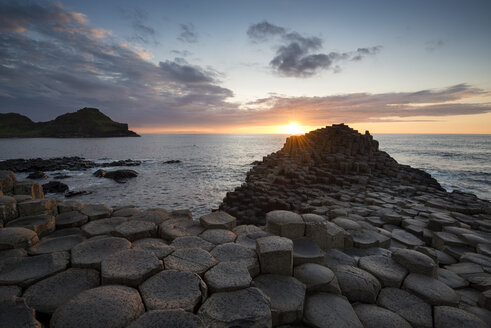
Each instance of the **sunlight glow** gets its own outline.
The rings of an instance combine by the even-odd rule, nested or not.
[[[288,125],[286,125],[281,127],[281,131],[286,134],[292,135],[296,135],[305,133],[306,132],[304,128],[305,127],[300,126],[296,123],[294,122],[292,122]]]

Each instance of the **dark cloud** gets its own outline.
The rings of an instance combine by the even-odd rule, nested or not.
[[[181,24],[180,27],[181,31],[178,37],[176,39],[186,43],[197,43],[199,38],[199,36],[193,24],[189,23],[191,24]]]
[[[279,75],[291,77],[310,77],[323,70],[331,69],[334,72],[339,72],[342,67],[333,64],[344,60],[359,61],[368,56],[377,54],[381,50],[382,46],[378,46],[367,48],[359,48],[355,51],[343,53],[336,52],[324,53],[314,53],[322,48],[323,43],[321,39],[317,37],[306,37],[296,32],[289,32],[284,28],[265,21],[252,25],[248,29],[247,34],[252,41],[258,43],[277,37],[282,44],[278,46],[275,57],[270,61],[270,65]]]
[[[159,43],[157,39],[158,35],[155,29],[145,23],[148,21],[149,17],[148,13],[141,9],[135,9],[129,12],[123,11],[123,15],[125,19],[129,20],[133,29],[133,34],[130,38],[131,41],[136,41],[142,43],[152,43],[158,45]]]

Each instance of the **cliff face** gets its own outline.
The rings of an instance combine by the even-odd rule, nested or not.
[[[444,191],[437,181],[424,171],[399,164],[385,152],[378,150],[378,143],[368,132],[361,134],[342,123],[310,132],[302,136],[292,136],[287,139],[282,149],[263,158],[262,162],[255,166],[248,172],[245,184],[228,193],[221,206],[222,209],[237,217],[239,222],[244,223],[265,224],[265,213],[274,210],[290,210],[302,213],[308,212],[314,203],[321,203],[344,190],[353,189],[355,194],[365,195],[372,191],[389,191],[396,193],[414,193],[418,191],[431,191],[440,192]]]
[[[139,135],[129,129],[127,124],[115,122],[95,108],[84,108],[73,113],[69,113],[59,116],[53,121],[33,123],[28,117],[16,113],[0,114],[0,137],[8,138],[9,137],[54,137],[59,138],[78,137],[82,138],[99,137],[136,137]]]

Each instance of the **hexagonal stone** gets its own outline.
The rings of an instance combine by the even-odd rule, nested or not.
[[[271,234],[267,232],[263,231],[258,231],[260,232],[255,232],[247,234],[238,235],[237,239],[236,239],[235,243],[242,245],[250,249],[255,250],[256,248],[256,240],[260,238],[265,237],[271,236]]]
[[[56,328],[63,327],[91,327],[98,328],[115,327],[113,328],[125,327],[145,312],[145,309],[138,291],[130,287],[113,285],[114,286],[104,286],[84,291],[80,293],[58,308],[52,317],[50,323],[50,327]]]
[[[435,328],[451,328],[468,327],[485,328],[489,326],[479,318],[473,314],[461,309],[453,307],[445,306],[436,306],[434,310],[434,314]]]
[[[269,273],[276,274],[281,274],[291,276],[293,271],[293,242],[287,238],[276,236],[258,238],[256,241],[256,251],[258,255],[261,268],[261,273],[265,274]]]
[[[72,227],[74,228],[70,228],[58,229],[51,233],[43,237],[43,240],[51,238],[55,238],[73,235],[76,235],[83,236],[83,234],[80,228],[76,227]]]
[[[26,298],[27,303],[37,311],[50,314],[54,312],[57,308],[65,303],[80,292],[100,286],[99,272],[92,269],[87,269],[71,268],[67,270],[40,281],[30,287],[24,292],[23,297]]]
[[[22,288],[17,286],[0,286],[0,303],[11,300],[12,298],[21,296],[22,292]]]
[[[311,240],[306,238],[299,239],[293,240],[293,262],[294,266],[299,265],[305,263],[312,263],[323,264],[324,262],[325,253]]]
[[[28,195],[32,197],[32,199],[40,199],[44,198],[44,194],[43,189],[41,185],[37,183],[26,181],[21,181],[23,182],[18,182],[14,183],[13,189],[13,193],[16,195]]]
[[[420,239],[412,234],[404,230],[400,229],[395,229],[391,231],[392,235],[392,238],[397,241],[407,246],[408,247],[412,247],[421,246],[425,245],[425,242]]]
[[[152,208],[143,211],[142,210],[140,214],[134,215],[133,214],[133,219],[143,221],[152,222],[158,225],[167,220],[170,219],[170,215],[167,210],[160,208]]]
[[[395,287],[399,288],[402,283],[408,272],[404,267],[400,265],[391,258],[386,256],[381,255],[363,256],[359,261],[359,267],[364,270],[370,273],[380,280],[383,287]]]
[[[151,276],[163,270],[162,262],[151,252],[142,250],[127,249],[108,257],[101,262],[101,270],[102,284],[118,284],[136,287]]]
[[[243,235],[247,235],[253,233],[259,232],[263,232],[263,230],[259,227],[255,225],[239,225],[232,229],[232,233],[233,232],[238,236]]]
[[[21,217],[7,223],[7,227],[21,227],[32,230],[39,236],[45,235],[55,230],[55,217],[51,215],[35,215],[31,216]]]
[[[306,291],[305,285],[293,277],[289,277],[281,275],[266,274],[268,275],[261,275],[255,278],[251,285],[258,288],[269,298],[272,317],[272,324],[275,326],[297,322],[301,320],[303,313],[304,300]]]
[[[18,217],[18,211],[15,198],[8,196],[4,196],[0,195],[0,222],[2,219],[4,223],[6,223]]]
[[[17,204],[17,207],[19,212],[19,216],[23,217],[24,216],[31,216],[47,214],[50,215],[57,215],[57,209],[56,200],[52,199],[37,199],[35,200],[31,200],[22,202]]]
[[[453,218],[446,213],[442,212],[434,212],[436,213],[431,213],[429,217],[428,229],[432,230],[433,231],[442,231],[443,227],[448,226],[456,225],[457,221],[457,220]]]
[[[294,268],[294,277],[306,285],[307,291],[312,292],[316,291],[319,292],[326,292],[336,294],[342,294],[336,277],[333,271],[326,267],[318,264],[312,263],[305,263]]]
[[[115,232],[117,226],[129,220],[129,218],[123,217],[110,217],[112,218],[99,219],[88,223],[82,226],[81,229],[85,235],[91,237],[101,235],[107,235],[111,234]]]
[[[247,267],[250,274],[253,277],[257,276],[260,272],[260,268],[258,259],[255,251],[241,245],[233,243],[228,243],[226,244],[218,245],[211,251],[211,255],[219,262],[233,262],[238,265],[244,265]]]
[[[147,310],[172,309],[184,309],[185,311],[194,312],[200,303],[206,299],[207,295],[207,288],[205,284],[197,274],[186,272],[171,270],[165,270],[153,276],[140,285],[139,289],[145,303]]]
[[[125,207],[121,208],[115,209],[113,213],[112,212],[112,216],[117,217],[126,217],[137,216],[142,214],[142,211],[133,207]]]
[[[109,256],[113,255],[118,252],[130,248],[131,244],[129,241],[123,238],[115,237],[96,237],[98,238],[89,239],[73,247],[71,251],[72,257],[72,267],[83,267],[99,269],[102,261]]]
[[[17,180],[15,175],[14,172],[6,170],[0,170],[0,190],[2,193],[9,194],[13,192],[13,187]]]
[[[203,232],[205,228],[195,221],[185,218],[179,218],[175,219],[170,219],[165,221],[159,225],[159,231],[160,237],[166,240],[171,241],[178,237],[187,236],[194,236],[198,235]]]
[[[165,266],[167,269],[171,269],[196,273],[200,275],[204,274],[207,270],[216,264],[217,262],[213,256],[208,252],[200,248],[186,248],[182,249],[177,249],[170,255],[164,259]]]
[[[164,240],[157,238],[147,238],[141,239],[136,241],[132,243],[132,249],[146,250],[151,252],[161,260],[170,254],[175,250],[175,247],[167,245],[167,244]]]
[[[251,276],[246,265],[242,263],[232,262],[221,262],[216,265],[206,272],[204,276],[204,279],[211,292],[223,292],[246,288],[249,287],[252,280]]]
[[[351,256],[343,252],[336,249],[331,249],[326,251],[326,255],[325,258],[326,264],[329,268],[333,270],[339,265],[343,265],[356,266],[357,264],[357,260],[356,260]]]
[[[117,225],[113,232],[113,235],[126,238],[131,241],[137,240],[138,239],[154,237],[157,235],[157,226],[152,222],[143,221],[135,220],[130,220]]]
[[[9,249],[20,248],[24,248],[33,245],[39,241],[38,235],[32,230],[20,227],[11,227],[9,228],[0,228],[0,250]]]
[[[285,237],[292,239],[299,238],[303,237],[305,232],[305,223],[300,215],[293,212],[281,210],[277,210],[266,213],[266,231],[270,233],[278,236]]]
[[[480,254],[472,252],[468,252],[461,256],[459,260],[462,262],[470,262],[478,264],[486,268],[486,267],[491,268],[491,257],[488,256],[483,254]]]
[[[393,288],[383,288],[380,293],[377,300],[377,304],[386,308],[398,314],[409,322],[414,327],[418,327],[431,328],[433,324],[432,309],[430,305],[418,297],[404,290]]]
[[[455,273],[449,270],[441,268],[437,268],[437,278],[444,283],[450,287],[454,289],[461,288],[465,287],[469,285],[469,282],[461,277]]]
[[[88,216],[89,220],[90,221],[97,220],[109,217],[111,215],[111,211],[109,207],[108,207],[104,204],[93,204],[89,205],[85,205],[81,210],[81,213]]]
[[[480,306],[487,309],[491,311],[491,288],[490,290],[484,291],[480,294],[479,300],[478,302]]]
[[[35,282],[65,269],[69,262],[69,254],[64,252],[60,252],[58,253],[54,253],[25,257],[10,257],[3,261],[2,265],[0,268],[0,285],[11,285],[16,284],[22,287],[28,286]]]
[[[304,322],[313,327],[326,328],[334,327],[339,328],[363,328],[363,326],[351,305],[345,297],[327,293],[316,293],[306,296],[304,310]]]
[[[65,200],[63,201],[59,201],[57,202],[58,212],[61,213],[76,211],[79,211],[85,206],[80,203],[76,201],[70,200]]]
[[[199,236],[203,239],[216,245],[221,244],[227,243],[234,242],[237,237],[236,234],[231,231],[223,229],[208,229],[210,230],[206,230]]]
[[[38,243],[32,246],[28,250],[29,255],[36,255],[64,251],[69,251],[76,245],[87,239],[83,236],[77,235],[69,235],[65,236],[53,238],[43,239]]]
[[[454,234],[453,233],[445,232],[434,232],[432,236],[432,247],[433,247],[439,250],[443,250],[445,246],[464,246],[468,244],[463,240]]]
[[[198,314],[201,318],[206,326],[217,328],[240,327],[247,327],[256,328],[271,327],[272,323],[271,316],[271,312],[268,301],[260,290],[256,288],[247,288],[241,290],[229,292],[217,293],[212,294],[200,308]]]
[[[375,303],[378,293],[381,288],[380,282],[371,274],[366,271],[355,267],[341,265],[336,267],[334,271],[338,280],[342,293],[345,296],[352,302],[358,301],[365,303]]]
[[[232,230],[236,225],[236,218],[223,211],[216,211],[205,215],[200,218],[200,224],[207,229],[223,229]]]
[[[457,263],[450,265],[445,266],[445,269],[449,270],[461,276],[474,273],[483,272],[482,266],[481,265],[469,262],[459,262],[461,263]]]
[[[185,248],[201,248],[209,252],[213,249],[216,245],[205,240],[200,237],[196,236],[182,236],[184,237],[179,237],[173,240],[171,244],[171,246],[175,247],[176,249]]]
[[[2,328],[16,328],[21,327],[38,328],[42,327],[41,323],[36,320],[35,315],[35,310],[27,306],[25,299],[16,297],[5,301],[0,304],[0,321],[2,325]]]
[[[88,222],[88,216],[81,213],[77,211],[72,211],[68,212],[64,212],[56,216],[55,220],[56,222],[56,228],[58,229],[62,228],[77,227],[81,226]]]
[[[480,272],[482,273],[476,273],[464,275],[465,279],[470,282],[471,287],[475,289],[480,291],[484,291],[490,289],[491,289],[491,274],[484,272]]]
[[[459,297],[454,290],[438,280],[422,274],[410,273],[403,283],[403,287],[432,305],[451,305],[456,306],[459,302]]]
[[[338,217],[332,220],[332,222],[338,226],[346,230],[359,231],[363,230],[362,229],[362,226],[358,223],[356,221],[352,220],[347,217]]]
[[[173,327],[200,328],[204,328],[205,327],[202,321],[198,316],[188,312],[181,310],[156,310],[154,311],[149,311],[145,313],[136,320],[131,323],[127,328],[150,328]]]
[[[310,239],[314,241],[320,248],[324,250],[334,248],[343,248],[344,244],[344,235],[343,231],[340,227],[335,224],[328,221],[321,216],[314,214],[305,214],[301,216],[305,222],[305,236]]]
[[[354,307],[355,312],[365,328],[391,328],[395,327],[408,328],[412,328],[412,326],[404,319],[399,315],[393,312],[381,307],[375,305],[369,304],[355,304]]]
[[[396,249],[392,254],[392,258],[398,263],[413,273],[417,273],[427,275],[432,277],[436,277],[436,272],[437,266],[435,262],[428,256],[420,252],[414,250],[406,249]]]

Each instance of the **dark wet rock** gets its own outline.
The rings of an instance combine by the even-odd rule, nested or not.
[[[72,267],[82,267],[100,269],[101,262],[108,257],[120,251],[125,250],[130,248],[131,244],[129,241],[123,238],[115,237],[99,237],[97,238],[89,239],[73,247],[71,251],[72,257]]]
[[[180,160],[166,160],[168,161],[164,161],[163,164],[175,164],[182,163],[182,161]]]
[[[127,160],[121,160],[109,162],[104,162],[99,164],[98,166],[101,167],[110,167],[129,166],[137,166],[141,165],[142,162],[137,160],[125,159]]]
[[[156,237],[157,233],[157,225],[152,222],[143,221],[135,220],[128,220],[118,225],[112,232],[116,236],[123,237],[131,241],[137,240],[138,239]]]
[[[10,257],[3,261],[2,265],[0,268],[0,285],[9,285],[16,284],[22,287],[26,287],[40,280],[63,270],[66,268],[69,262],[69,254],[64,252],[59,252],[57,253],[45,254],[36,256],[22,257]]]
[[[39,241],[38,235],[32,230],[21,227],[0,228],[0,250],[19,248],[25,248],[35,244]]]
[[[145,312],[145,309],[138,291],[130,287],[113,285],[114,286],[103,286],[96,288],[87,290],[80,293],[58,308],[52,317],[50,323],[50,327],[56,328],[65,327],[99,327],[103,328],[110,327],[125,327]]]
[[[104,204],[92,204],[90,205],[86,205],[82,208],[81,213],[88,216],[90,222],[91,221],[98,220],[100,219],[109,217],[111,214],[111,210]]]
[[[30,247],[28,250],[29,255],[35,255],[65,251],[70,251],[73,247],[87,239],[85,237],[78,235],[67,235],[69,236],[64,236],[45,239],[44,238],[38,243]]]
[[[69,198],[77,196],[88,195],[93,193],[90,191],[78,190],[80,191],[69,191],[63,195],[67,198]]]
[[[92,221],[82,226],[81,229],[85,235],[91,237],[101,235],[108,235],[114,233],[119,225],[129,220],[129,218],[121,217],[112,217],[110,218],[101,219],[94,221]]]
[[[32,173],[27,176],[27,179],[32,179],[36,180],[40,179],[44,179],[48,178],[48,175],[45,173],[41,171],[37,171]]]
[[[433,326],[432,309],[430,305],[418,297],[404,290],[393,288],[385,288],[381,290],[377,300],[377,304],[386,308],[399,315],[405,319],[414,327],[430,328]]]
[[[351,266],[339,265],[334,270],[337,278],[343,295],[347,297],[352,302],[375,303],[378,294],[381,288],[380,282],[371,274],[361,269]]]
[[[207,289],[206,285],[198,275],[193,273],[171,270],[165,270],[153,276],[140,285],[139,289],[145,304],[147,310],[157,310],[184,309],[185,311],[194,312],[202,301],[203,302],[207,296]]]
[[[7,223],[7,227],[21,227],[32,230],[39,236],[42,236],[54,231],[55,229],[55,217],[51,215],[35,215],[29,216],[21,217]]]
[[[256,277],[252,283],[252,286],[259,288],[270,300],[271,313],[273,326],[292,323],[300,321],[302,317],[306,290],[305,285],[293,277],[289,277],[281,275],[274,275],[269,274]]]
[[[258,238],[256,241],[256,251],[258,255],[261,268],[261,273],[265,274],[269,273],[274,274],[279,274],[291,276],[293,272],[293,242],[287,238],[276,236]]]
[[[96,177],[104,177],[107,172],[108,171],[101,169],[99,169],[95,171],[92,175]]]
[[[303,237],[305,232],[305,223],[301,216],[293,212],[281,210],[278,210],[267,213],[266,218],[266,231],[274,235],[275,235],[292,239],[299,238]]]
[[[229,292],[217,293],[212,294],[200,308],[198,314],[201,318],[206,326],[218,328],[239,327],[247,327],[256,328],[271,327],[272,324],[271,311],[269,307],[269,302],[263,293],[258,288],[247,288],[241,290]]]
[[[206,251],[210,252],[216,245],[197,236],[182,236],[184,237],[179,237],[173,240],[171,244],[171,246],[175,247],[176,249],[185,248],[201,248],[205,250]]]
[[[127,169],[110,171],[106,171],[101,169],[94,173],[94,176],[98,177],[102,177],[106,178],[111,179],[119,183],[125,183],[128,179],[137,177],[138,175],[137,171]]]
[[[206,272],[204,276],[204,279],[211,293],[220,292],[226,292],[249,287],[251,283],[252,279],[248,269],[245,263],[229,262],[221,262],[216,265]]]
[[[131,249],[127,249],[114,254],[104,259],[101,263],[101,276],[103,284],[118,284],[136,287],[148,278],[157,273],[163,270],[162,262],[151,252],[143,250]]]
[[[59,158],[40,159],[42,158],[24,159],[13,159],[0,162],[0,168],[5,168],[15,172],[19,172],[46,171],[57,171],[66,170],[77,171],[84,170],[88,168],[95,167],[95,163],[79,157],[57,157]]]
[[[132,243],[132,248],[135,249],[150,251],[161,260],[170,254],[175,250],[175,247],[168,245],[164,240],[157,238],[145,238],[136,241]]]
[[[454,306],[458,304],[459,300],[458,294],[451,288],[442,282],[425,275],[414,273],[408,275],[403,284],[403,288],[416,295],[432,305],[450,305]]]
[[[406,249],[396,249],[392,254],[392,258],[398,263],[413,273],[417,273],[427,275],[432,277],[436,277],[436,272],[437,266],[435,262],[428,256],[420,252],[414,250]]]
[[[374,255],[370,256],[366,256],[361,258],[359,262],[359,267],[364,270],[370,273],[379,279],[383,287],[394,287],[399,288],[407,274],[408,274],[408,270],[389,257],[381,255]]]
[[[489,326],[479,318],[473,314],[461,309],[453,307],[445,306],[436,306],[434,310],[434,316],[435,328],[453,328],[466,327],[485,328]]]
[[[16,298],[18,297],[1,302],[0,303],[0,321],[2,328],[17,328],[21,327],[38,328],[42,327],[41,323],[36,320],[35,314],[35,310],[29,307],[26,303],[24,298]]]
[[[217,263],[214,257],[208,252],[200,248],[184,248],[182,249],[177,249],[170,255],[164,259],[166,269],[185,271],[194,273],[202,275],[209,269]]]
[[[100,286],[99,272],[92,269],[85,269],[71,268],[53,276],[40,281],[30,287],[24,292],[23,297],[26,298],[28,304],[39,312],[52,314],[60,306],[64,304],[80,292]]]
[[[306,296],[304,308],[304,316],[303,320],[310,326],[322,328],[336,327],[339,328],[363,328],[363,326],[348,300],[344,297],[337,295],[326,293],[317,293]]]
[[[145,313],[136,320],[131,323],[127,328],[157,328],[166,327],[173,328],[171,327],[201,328],[205,327],[201,319],[197,315],[181,310],[155,310],[153,311],[149,311]]]
[[[200,223],[207,229],[225,229],[232,230],[236,225],[236,218],[223,211],[216,211],[205,215],[200,218]]]
[[[55,221],[56,227],[57,229],[73,227],[78,227],[83,225],[88,222],[88,216],[84,215],[77,211],[71,211],[69,212],[65,212],[60,214],[55,217]]]
[[[218,245],[211,251],[211,255],[219,262],[232,262],[237,265],[245,265],[248,269],[251,276],[253,277],[257,276],[260,272],[260,268],[258,259],[255,251],[241,245],[233,243],[226,243],[228,244]]]
[[[70,175],[58,173],[59,174],[56,174],[52,176],[54,179],[61,180],[66,179],[71,177]]]
[[[216,245],[221,244],[233,242],[235,241],[237,237],[236,234],[231,231],[224,229],[209,229],[201,233],[200,237],[203,239]]]
[[[306,238],[297,239],[293,240],[293,262],[294,266],[299,265],[305,263],[314,263],[323,264],[324,262],[325,253],[311,240]]]
[[[307,291],[312,292],[316,291],[319,292],[326,292],[340,295],[341,291],[336,277],[333,271],[326,267],[318,264],[312,263],[305,263],[294,268],[294,277],[306,285]]]
[[[412,326],[404,319],[399,315],[382,307],[370,304],[355,304],[354,307],[355,312],[365,328],[391,328],[395,327],[406,328],[412,328]]]
[[[69,189],[68,185],[65,184],[58,181],[51,181],[47,183],[42,185],[44,193],[63,193]]]

